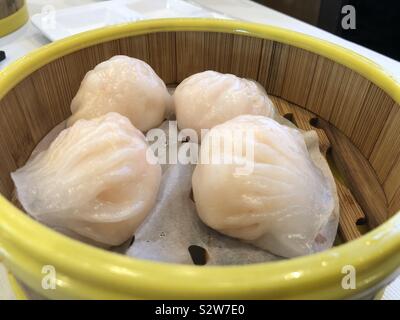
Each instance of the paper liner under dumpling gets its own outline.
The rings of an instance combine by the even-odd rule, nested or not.
[[[126,253],[131,256],[153,260],[176,263],[193,264],[188,248],[192,245],[200,246],[207,251],[207,264],[212,265],[243,264],[276,260],[277,257],[267,252],[235,239],[222,235],[208,227],[200,220],[197,214],[195,204],[190,197],[192,175],[195,165],[188,165],[177,164],[169,167],[163,176],[156,207],[137,231],[135,235],[135,241]]]
[[[164,173],[156,206],[136,233],[134,242],[127,252],[128,255],[140,258],[168,262],[189,264],[193,263],[188,250],[189,246],[196,245],[205,249],[208,257],[207,265],[223,265],[257,263],[280,259],[282,258],[244,242],[221,234],[205,225],[199,218],[196,211],[195,203],[190,199],[192,174],[195,166],[177,164],[169,167]],[[302,131],[308,150],[313,161],[329,181],[332,186],[335,196],[335,209],[327,223],[323,225],[317,237],[312,244],[312,252],[318,252],[330,248],[335,238],[338,224],[338,200],[336,194],[336,186],[327,162],[319,150],[319,140],[315,131]],[[289,121],[282,117],[282,123]]]
[[[199,218],[194,204],[188,195],[191,191],[191,176],[195,166],[169,165],[168,172],[164,164],[162,182],[160,188],[160,193],[156,206],[136,233],[135,241],[130,249],[128,249],[127,254],[136,257],[160,261],[193,264],[188,250],[188,246],[195,245],[203,247],[207,251],[208,257],[207,265],[221,265],[255,263],[274,260],[282,258],[239,240],[223,235],[206,226]],[[329,182],[333,192],[335,206],[333,211],[325,225],[322,225],[317,237],[313,242],[311,247],[313,252],[319,252],[330,248],[335,240],[339,219],[339,202],[336,190],[336,185],[327,161],[322,155],[319,148],[319,139],[316,131],[305,131],[298,128],[290,121],[279,114],[274,105],[274,120],[281,124],[298,130],[302,133],[311,158]],[[164,131],[168,129],[167,120],[160,126]],[[169,86],[168,90],[171,96],[174,92],[175,88]],[[169,190],[170,197],[166,199],[164,190]],[[180,239],[179,246],[174,243],[173,238]],[[197,235],[190,234],[190,230],[196,230]],[[183,184],[178,188],[173,184]],[[174,119],[174,115],[170,115],[170,120]],[[255,82],[260,88],[265,89]],[[181,180],[176,179],[179,175]],[[174,235],[169,234],[173,231]]]
[[[163,174],[156,205],[135,233],[135,239],[133,243],[129,240],[120,246],[108,248],[110,250],[133,257],[171,263],[194,264],[188,249],[192,245],[196,245],[205,249],[207,253],[207,265],[230,265],[258,263],[275,260],[282,258],[244,242],[221,234],[205,225],[199,218],[193,201],[190,197],[191,191],[191,178],[195,165],[169,164],[162,166]],[[337,195],[335,191],[335,210],[327,224],[320,230],[319,235],[314,242],[312,247],[314,252],[322,251],[331,247],[336,235],[339,215]],[[318,137],[314,131],[301,131],[304,137],[312,160],[329,180],[336,192],[336,186],[327,162],[320,152]],[[43,150],[47,149],[50,144],[65,127],[65,121],[57,126],[46,135],[33,151],[32,156]],[[97,245],[93,241],[69,232],[67,235],[90,244]],[[277,121],[291,127],[296,127],[283,117],[276,115]],[[165,120],[159,128],[168,134],[169,122]],[[182,144],[177,142],[177,148]]]

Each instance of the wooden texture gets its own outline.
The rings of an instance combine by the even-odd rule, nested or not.
[[[345,179],[342,175],[342,170],[337,165],[334,157],[331,162],[327,159],[334,176],[337,188],[340,208],[339,230],[340,234],[344,241],[350,241],[359,237],[361,233],[357,224],[364,223],[366,217],[363,211],[347,185],[346,184]],[[315,121],[317,119],[314,114],[306,110],[279,98],[271,96],[271,99],[279,110],[280,114],[291,120],[295,125],[304,130],[314,130],[318,133],[320,149],[324,157],[328,157],[328,151],[331,155],[338,148],[336,140],[333,140],[333,147],[324,129],[319,126],[319,122]],[[345,137],[341,136],[342,139],[349,140]],[[314,121],[315,122],[315,126],[311,125]],[[356,152],[356,150],[352,150],[352,152]]]
[[[385,191],[389,206],[389,215],[392,215],[397,212],[400,208],[400,187],[398,182],[400,181],[400,158],[397,158],[385,181],[383,185]]]
[[[194,32],[177,32],[176,37],[177,82],[180,82],[187,77],[195,73],[207,70],[213,70],[224,73],[232,73],[242,77],[257,79],[263,46],[263,40],[249,37],[229,34],[224,34],[209,32],[204,33]]]
[[[260,64],[259,76],[258,80],[266,89],[269,94],[274,95],[279,97],[281,96],[284,79],[289,52],[289,47],[288,45],[276,42],[273,42],[271,47],[268,43],[267,46],[267,50],[263,50],[262,53]],[[265,42],[264,47],[265,49]]]
[[[373,148],[376,143],[394,105],[394,101],[380,88],[371,85],[365,97],[364,103],[354,124],[350,137],[355,146],[357,146],[363,155],[369,159]]]
[[[177,82],[176,68],[170,66],[176,66],[176,38],[175,33],[167,32],[169,33],[163,33],[151,34],[148,36],[149,54],[149,63],[158,75],[168,84]]]
[[[356,239],[362,235],[359,226],[365,224],[366,220],[366,216],[358,203],[355,199],[352,193],[340,180],[336,179],[337,190],[339,199],[340,211],[339,225],[338,230],[343,239],[347,242]]]
[[[371,83],[361,76],[350,70],[346,69],[343,77],[340,82],[339,91],[336,96],[332,111],[329,120],[333,124],[343,132],[348,137],[350,137],[358,117],[363,107],[364,100]]]
[[[163,32],[115,40],[83,49],[60,58],[34,72],[7,94],[0,102],[0,149],[2,160],[0,164],[0,192],[10,199],[13,186],[9,174],[24,163],[35,145],[47,132],[70,114],[70,102],[76,93],[85,74],[97,64],[117,54],[127,55],[147,61],[168,85],[177,84],[188,76],[208,69],[236,74],[242,77],[255,79],[263,85],[282,111],[295,123],[306,130],[312,129],[310,118],[319,128],[314,128],[319,135],[321,151],[326,155],[331,165],[337,165],[338,171],[343,177],[336,176],[342,211],[340,227],[345,239],[353,239],[359,235],[354,224],[365,216],[372,227],[382,223],[387,217],[400,209],[400,107],[381,89],[353,71],[328,59],[307,51],[274,41],[246,36],[211,32]]]
[[[369,159],[377,174],[379,179],[382,183],[387,179],[394,165],[399,161],[400,151],[400,106],[396,104],[392,109],[374,148]],[[399,180],[396,185],[400,185]]]
[[[11,15],[17,11],[23,6],[24,2],[24,0],[0,0],[0,19],[6,18],[7,17]]]
[[[343,133],[333,126],[324,120],[320,120],[319,125],[325,131],[332,146],[332,154],[335,162],[345,179],[348,183],[349,187],[358,203],[363,210],[371,227],[375,227],[384,222],[388,218],[386,197],[382,187],[378,180],[376,175],[372,167],[368,161]]]
[[[388,214],[391,216],[397,213],[399,213],[400,209],[400,188],[397,188],[397,191],[394,193],[392,198],[389,203],[389,207]]]
[[[286,65],[284,77],[281,94],[280,96],[286,100],[287,100],[301,106],[305,106],[310,90],[317,58],[317,55],[301,49],[293,47],[289,47],[288,60]]]
[[[308,98],[305,107],[309,110],[328,121],[334,108],[342,79],[346,70],[346,68],[323,57],[318,57],[314,74],[313,80]]]

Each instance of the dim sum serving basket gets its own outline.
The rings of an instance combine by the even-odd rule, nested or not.
[[[20,283],[41,295],[50,298],[132,299],[231,299],[318,299],[371,297],[396,277],[400,264],[400,191],[400,85],[375,63],[355,53],[328,42],[295,32],[274,27],[227,20],[195,19],[163,19],[119,25],[87,32],[50,44],[22,58],[0,72],[0,259]],[[175,85],[191,74],[209,69],[254,79],[264,86],[281,113],[302,128],[316,130],[320,137],[321,150],[326,156],[336,177],[341,209],[339,231],[340,245],[321,253],[303,257],[272,262],[238,266],[177,265],[136,259],[90,246],[64,236],[36,222],[12,203],[14,187],[9,174],[24,164],[35,146],[52,128],[70,115],[70,103],[85,73],[100,62],[118,54],[128,55],[148,62],[168,85]],[[54,270],[56,289],[43,284],[49,270]]]
[[[25,0],[0,0],[0,37],[4,36],[16,30],[24,25],[28,20],[29,16]]]

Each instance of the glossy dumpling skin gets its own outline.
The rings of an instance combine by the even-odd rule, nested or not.
[[[163,120],[165,116],[166,110],[172,102],[171,97],[164,83],[149,65],[143,61],[126,56],[115,56],[110,59],[99,64],[92,70],[87,73],[84,78],[76,95],[72,101],[71,108],[72,115],[68,121],[68,127],[80,119],[92,119],[110,112],[117,112],[129,118],[133,125],[143,132],[158,126]]]
[[[195,130],[200,138],[201,129],[209,129],[228,120],[240,115],[248,114],[272,117],[275,113],[273,104],[262,87],[254,81],[238,77],[231,74],[224,74],[213,71],[207,71],[195,74],[185,79],[176,89],[173,95],[176,117],[180,129],[190,128]]]
[[[243,143],[253,145],[254,155],[253,170],[246,173],[238,171],[237,160],[230,164],[223,163],[197,164],[192,179],[193,192],[198,214],[204,223],[223,234],[250,242],[256,246],[283,257],[292,257],[312,253],[312,243],[316,238],[321,228],[326,225],[334,212],[336,188],[331,185],[329,180],[313,162],[308,152],[303,136],[298,130],[282,125],[270,118],[258,116],[241,116],[213,128],[204,139],[201,147],[202,157],[204,152],[215,155],[215,159],[220,159],[224,152],[218,150],[209,140],[224,131],[240,131],[253,130],[253,136]],[[245,153],[236,155],[243,159]]]
[[[100,243],[111,245],[118,245],[130,238],[154,205],[161,179],[161,169],[159,164],[148,160],[154,157],[148,146],[142,133],[133,126],[127,118],[116,113],[109,113],[101,117],[90,120],[79,120],[73,126],[62,131],[47,150],[43,151],[31,159],[21,168],[11,174],[16,187],[18,199],[26,211],[38,220],[50,226],[69,230]]]

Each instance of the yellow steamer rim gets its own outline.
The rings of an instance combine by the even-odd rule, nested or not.
[[[49,298],[142,299],[228,299],[232,298],[245,299],[287,298],[292,299],[318,299],[355,297],[385,285],[394,275],[400,266],[400,212],[382,225],[356,240],[321,253],[295,259],[241,266],[192,266],[154,262],[128,257],[96,248],[68,238],[36,222],[0,195],[0,258],[17,278],[39,293]],[[165,31],[203,31],[239,34],[278,41],[308,50],[347,66],[373,82],[387,92],[396,102],[400,104],[400,85],[375,63],[351,51],[338,46],[306,35],[275,27],[242,22],[206,19],[162,19],[114,26],[87,32],[50,44],[22,58],[0,72],[0,99],[19,82],[44,65],[62,56],[96,44],[125,37]],[[42,268],[47,265],[55,266],[57,281],[57,290],[44,290],[41,286],[43,275]],[[346,290],[342,288],[343,266],[352,265],[356,270],[356,290]]]
[[[29,17],[28,11],[27,8],[25,0],[24,3],[21,8],[17,10],[17,11],[10,15],[1,19],[0,20],[0,37],[2,37],[20,28],[21,27],[28,21]]]

